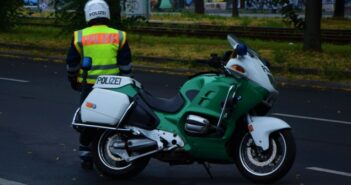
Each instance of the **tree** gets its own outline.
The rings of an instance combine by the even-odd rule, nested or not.
[[[291,4],[289,0],[273,0],[270,5],[271,5],[274,7],[281,7],[281,9],[280,11],[283,16],[283,22],[286,22],[284,23],[292,25],[296,28],[301,30],[304,29],[305,23],[303,19],[304,18],[299,17],[295,10],[293,5]]]
[[[345,0],[336,0],[335,5],[334,14],[333,16],[337,18],[344,18],[345,12]]]
[[[232,17],[238,17],[239,16],[238,5],[238,0],[232,0]]]
[[[176,11],[178,11],[185,8],[185,1],[183,0],[173,0],[173,2],[174,6],[173,6]]]
[[[20,8],[21,7],[23,7],[23,1],[21,0],[1,0],[0,3],[0,11],[2,14],[0,17],[0,31],[6,31],[12,28],[14,25],[19,15],[21,15]]]
[[[70,32],[76,30],[81,29],[87,26],[85,19],[84,11],[84,7],[86,3],[88,0],[55,0],[54,2],[56,23],[64,25],[63,30],[63,31]],[[113,27],[117,27],[119,26],[121,22],[120,7],[120,0],[107,0],[105,1],[109,4],[110,10],[110,14],[111,18],[110,25]]]
[[[321,30],[320,26],[322,9],[322,5],[320,0],[308,0],[307,2],[306,0],[305,20],[304,42],[304,50],[322,51],[321,50]]]
[[[245,0],[240,0],[240,8],[245,8]]]
[[[194,0],[195,2],[195,13],[198,14],[203,14],[205,13],[204,0]]]
[[[109,5],[111,13],[111,25],[116,26],[120,26],[122,18],[121,17],[121,11],[120,0],[106,0],[106,1]]]
[[[84,6],[87,1],[88,0],[81,0],[83,1],[77,0],[71,0],[73,1],[65,0],[56,0],[52,3],[54,3],[55,13],[55,20],[56,24],[60,24],[64,25],[63,30],[63,31],[68,32],[84,28],[86,25],[84,14]]]

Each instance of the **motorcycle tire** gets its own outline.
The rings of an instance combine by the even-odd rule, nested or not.
[[[108,143],[113,139],[111,138],[117,139],[121,135],[112,131],[105,131],[100,133],[99,133],[97,137],[93,140],[92,145],[92,156],[97,170],[101,172],[105,176],[110,178],[123,179],[130,178],[138,174],[146,167],[149,162],[150,158],[149,157],[145,157],[135,160],[131,162],[127,162],[119,157],[113,154],[109,151],[109,147],[111,143]]]
[[[270,145],[268,150],[264,151],[259,147],[256,146],[250,134],[247,132],[240,134],[239,138],[236,143],[235,154],[235,159],[236,165],[240,172],[244,176],[250,180],[255,183],[272,183],[278,180],[287,174],[293,164],[295,159],[296,149],[294,138],[292,134],[290,128],[285,130],[280,130],[275,132],[270,135]]]

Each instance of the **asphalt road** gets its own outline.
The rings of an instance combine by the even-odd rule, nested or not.
[[[186,166],[173,166],[153,160],[143,172],[133,179],[122,181],[108,179],[93,171],[85,171],[80,168],[77,149],[78,145],[78,135],[70,126],[71,118],[78,104],[79,94],[71,90],[66,78],[64,65],[49,63],[0,58],[0,185],[6,184],[19,185],[64,185],[123,184],[164,184],[173,185],[218,184],[251,184],[246,179],[242,177],[233,165],[212,165],[214,180],[210,180],[202,166],[197,164]],[[288,184],[307,185],[311,184],[340,185],[351,185],[351,94],[348,92],[288,87],[281,87],[279,99],[271,113],[285,120],[292,126],[297,145],[297,158],[292,170],[278,184]],[[158,96],[169,97],[175,94],[177,89],[186,81],[185,77],[147,73],[137,71],[134,76],[150,91]]]

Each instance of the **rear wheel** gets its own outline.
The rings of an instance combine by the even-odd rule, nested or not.
[[[275,132],[271,134],[270,139],[270,147],[267,151],[263,151],[261,148],[256,146],[250,134],[246,133],[242,134],[236,146],[236,164],[240,172],[246,177],[250,180],[257,183],[271,183],[283,177],[289,170],[291,168],[294,161],[296,152],[294,139],[292,135],[291,130],[281,130]]]
[[[113,145],[120,145],[124,146],[125,142],[122,135],[118,133],[111,131],[104,131],[98,135],[93,142],[92,149],[92,153],[94,161],[98,170],[104,175],[113,178],[128,178],[136,175],[140,173],[147,165],[149,161],[148,157],[135,160],[131,162],[127,162],[123,160],[121,156],[128,155],[126,150],[118,150],[119,154],[116,154],[116,150],[113,152],[110,151],[113,149]]]

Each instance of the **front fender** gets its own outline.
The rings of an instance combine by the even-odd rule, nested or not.
[[[248,116],[247,121],[248,119],[248,125],[249,131],[256,145],[260,147],[264,150],[267,150],[269,147],[269,138],[270,134],[274,132],[279,130],[291,128],[286,122],[280,119],[272,117],[254,116]]]

